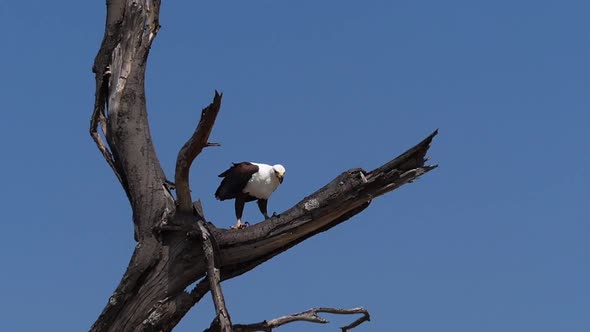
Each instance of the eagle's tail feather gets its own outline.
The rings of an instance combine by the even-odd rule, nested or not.
[[[215,198],[221,201],[225,200],[230,198],[227,192],[227,186],[224,180],[222,182],[215,192]]]

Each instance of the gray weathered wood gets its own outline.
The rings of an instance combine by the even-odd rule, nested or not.
[[[209,268],[214,267],[212,275],[220,274],[219,279],[224,280],[241,275],[310,237],[338,225],[364,210],[373,199],[412,181],[437,166],[424,166],[425,155],[436,132],[400,156],[369,172],[358,169],[352,169],[341,174],[321,189],[305,198],[288,210],[263,222],[241,230],[220,229],[204,221],[204,214],[193,212],[188,185],[188,172],[190,164],[199,152],[188,154],[180,177],[183,186],[182,203],[175,201],[153,146],[147,116],[144,85],[146,64],[151,44],[158,31],[160,0],[107,0],[107,15],[104,37],[93,66],[96,84],[95,104],[92,112],[90,132],[100,151],[121,183],[132,208],[137,244],[128,267],[119,284],[91,329],[92,332],[115,331],[170,331],[182,318],[210,289],[210,281],[206,277]],[[199,223],[207,228],[215,242],[213,264],[207,264],[205,252]],[[206,144],[214,122],[214,116],[212,121],[201,119]],[[185,288],[196,281],[200,281],[192,291],[186,293]],[[220,94],[211,105],[220,105]]]

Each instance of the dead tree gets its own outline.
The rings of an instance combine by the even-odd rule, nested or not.
[[[364,316],[341,330],[347,330],[369,319],[368,312],[361,308],[348,309],[318,308],[296,314],[254,324],[233,324],[225,307],[220,282],[241,275],[312,236],[330,229],[364,210],[373,199],[414,180],[437,166],[425,166],[425,155],[436,132],[396,158],[373,170],[351,169],[341,174],[322,188],[279,215],[240,231],[220,229],[207,222],[199,203],[192,200],[189,185],[190,165],[205,147],[216,145],[208,140],[222,101],[222,95],[216,92],[212,103],[203,110],[195,132],[179,151],[174,177],[176,196],[172,194],[172,182],[168,181],[162,169],[152,142],[147,117],[144,84],[146,62],[151,44],[159,29],[160,0],[108,0],[105,34],[93,66],[96,83],[95,103],[90,125],[90,134],[122,186],[131,204],[137,244],[124,276],[91,329],[95,332],[114,331],[170,331],[195,304],[211,290],[217,312],[209,331],[267,331],[294,320],[302,320],[321,323],[326,321],[317,313],[360,314]],[[189,292],[184,290],[197,280],[196,286]]]

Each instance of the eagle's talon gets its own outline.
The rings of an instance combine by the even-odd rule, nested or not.
[[[244,223],[240,223],[236,225],[230,227],[230,229],[234,230],[237,229],[242,229],[248,227],[250,224],[247,222],[242,222]]]

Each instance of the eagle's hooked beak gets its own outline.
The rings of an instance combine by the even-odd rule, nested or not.
[[[277,171],[276,175],[278,179],[280,184],[282,184],[284,179],[284,174],[278,173]]]

